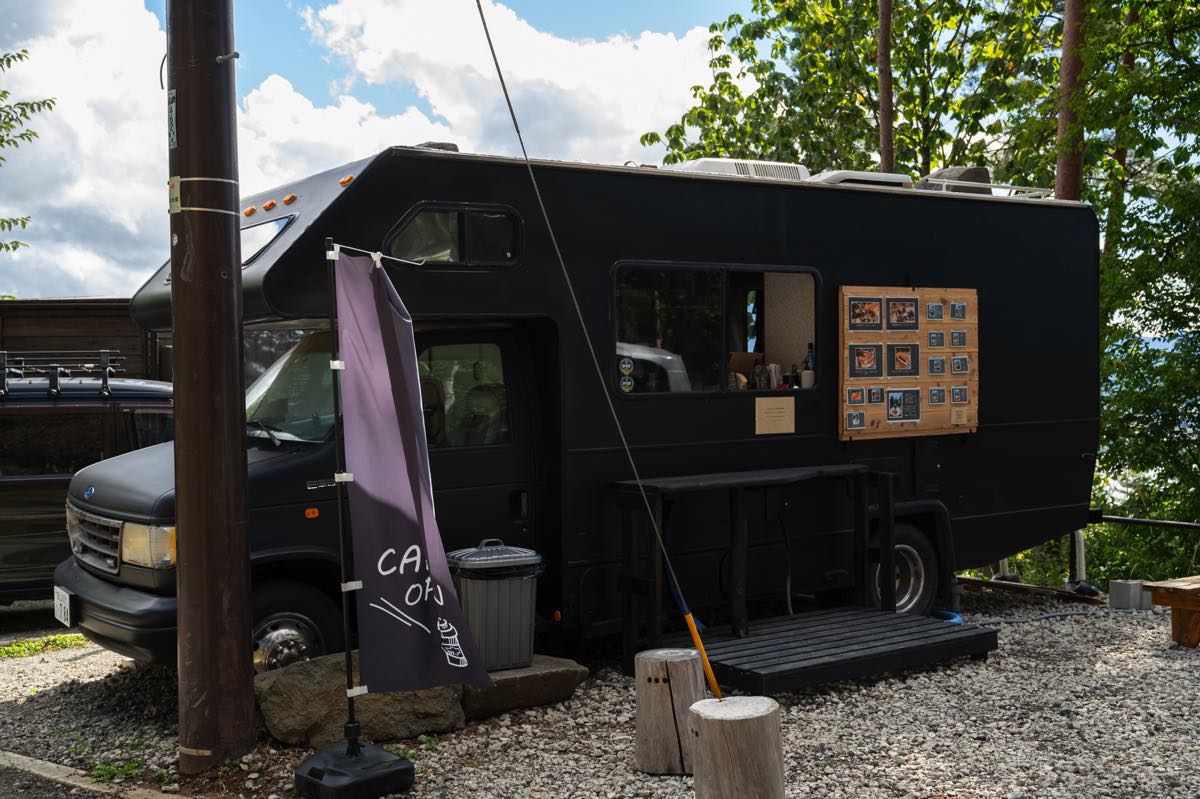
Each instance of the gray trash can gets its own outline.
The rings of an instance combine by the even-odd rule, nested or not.
[[[534,619],[537,577],[542,571],[542,556],[532,550],[504,545],[499,539],[485,539],[477,547],[458,550],[448,553],[447,558],[466,620],[489,671],[526,667],[531,664],[533,655]]]

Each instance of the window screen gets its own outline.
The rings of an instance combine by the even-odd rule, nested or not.
[[[399,233],[390,240],[386,251],[394,257],[421,263],[455,263],[462,262],[460,243],[460,212],[426,209],[413,216]]]
[[[501,350],[494,342],[433,345],[423,350],[418,357],[421,394],[428,444],[431,449],[450,447],[475,446],[502,444],[510,441],[509,416]]]
[[[463,206],[455,208],[436,206],[421,209],[407,218],[399,229],[390,234],[384,245],[384,251],[391,256],[419,264],[450,264],[470,266],[493,266],[514,264],[517,260],[520,228],[518,215],[512,210]]]

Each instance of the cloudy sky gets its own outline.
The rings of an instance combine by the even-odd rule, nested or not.
[[[167,250],[165,96],[159,85],[159,66],[165,50],[164,0],[0,0],[0,53],[28,48],[31,58],[0,78],[15,99],[57,97],[57,108],[35,119],[38,140],[11,152],[0,172],[0,216],[31,215],[33,224],[19,235],[31,247],[0,255],[0,293],[24,297],[130,295],[165,257]],[[242,0],[235,2],[240,176],[243,194],[249,194],[375,153],[387,146],[433,140],[455,141],[466,152],[513,154],[518,150],[472,0],[340,0],[307,4],[300,0]],[[614,163],[659,160],[661,152],[638,145],[639,134],[675,122],[689,105],[691,85],[708,82],[707,24],[748,7],[750,0],[484,0],[485,11],[532,156]]]

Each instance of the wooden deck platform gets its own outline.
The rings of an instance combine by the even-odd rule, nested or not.
[[[704,642],[717,680],[727,687],[762,695],[775,694],[817,684],[877,675],[940,662],[963,656],[981,658],[997,647],[997,630],[966,624],[953,624],[941,620],[858,607],[842,607],[773,618],[751,623],[748,637],[736,638],[726,629],[704,632]],[[687,634],[668,637],[663,645],[691,647]]]

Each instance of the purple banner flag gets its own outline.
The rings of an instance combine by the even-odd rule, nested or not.
[[[339,254],[335,269],[341,374],[342,406],[348,493],[354,557],[354,576],[364,584],[356,593],[361,684],[371,692],[416,690],[439,685],[461,683],[492,684],[464,620],[448,567],[434,512],[428,452],[421,404],[417,358],[411,318],[388,276],[371,258]]]

